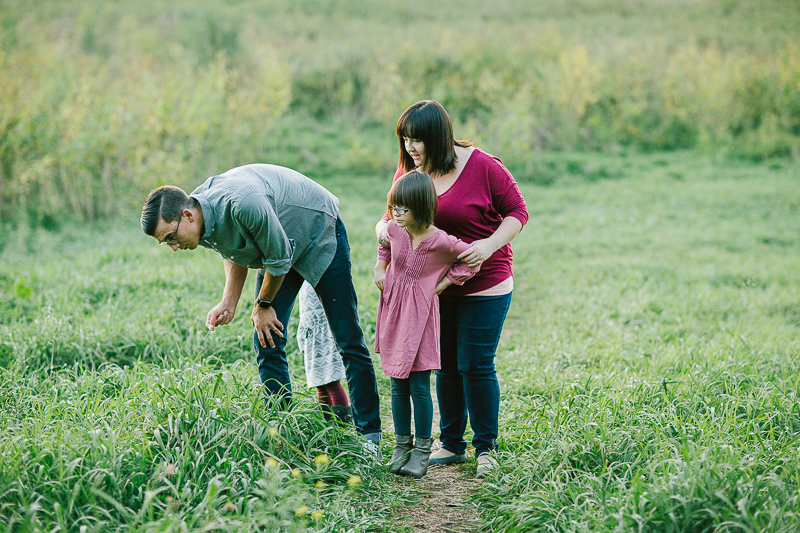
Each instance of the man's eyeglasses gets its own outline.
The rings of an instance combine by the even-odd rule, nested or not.
[[[159,241],[157,244],[161,246],[166,245],[172,245],[180,243],[177,238],[177,233],[182,217],[178,219],[178,224],[176,227],[174,232],[168,235],[163,241]]]
[[[392,205],[388,205],[388,208],[396,215],[400,216],[404,215],[410,211],[410,209],[408,208],[403,207],[399,207]]]

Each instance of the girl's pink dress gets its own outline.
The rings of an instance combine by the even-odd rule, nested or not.
[[[478,271],[479,267],[471,267],[458,261],[457,256],[471,246],[441,230],[420,242],[416,249],[412,250],[410,234],[389,220],[387,230],[391,245],[391,251],[379,246],[378,258],[389,263],[377,313],[375,351],[381,354],[381,363],[385,374],[391,377],[405,379],[411,371],[440,369],[440,332],[438,296],[434,292],[436,285],[446,275],[453,283],[461,285]]]

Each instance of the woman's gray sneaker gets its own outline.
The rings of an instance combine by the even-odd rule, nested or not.
[[[494,457],[489,454],[483,454],[477,458],[477,466],[476,475],[479,479],[489,475],[498,465],[497,461]]]
[[[466,460],[466,454],[456,454],[448,455],[444,457],[436,457],[435,454],[430,457],[429,463],[433,465],[443,465],[460,463]],[[435,453],[439,453],[438,451]]]

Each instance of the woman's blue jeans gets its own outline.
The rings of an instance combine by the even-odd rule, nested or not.
[[[468,419],[473,432],[473,444],[476,456],[489,453],[495,449],[499,423],[499,406],[500,392],[494,364],[495,354],[511,299],[510,294],[499,296],[439,296],[441,327],[441,369],[437,371],[436,388],[440,414],[440,438],[442,447],[455,454],[464,454],[466,450],[464,435]]]
[[[332,333],[340,351],[345,368],[355,424],[363,434],[380,434],[381,428],[377,383],[372,359],[364,340],[358,317],[356,293],[352,282],[350,252],[345,226],[340,217],[336,224],[337,249],[333,260],[315,287],[326,314]],[[272,303],[278,319],[284,326],[284,337],[273,336],[276,348],[261,347],[255,330],[253,335],[260,378],[268,394],[282,396],[287,405],[291,398],[291,386],[285,349],[287,327],[295,300],[304,280],[293,268],[287,273],[281,286]],[[259,274],[254,288],[257,297],[263,282],[263,275]]]

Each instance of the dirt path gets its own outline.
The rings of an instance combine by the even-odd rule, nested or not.
[[[480,485],[481,481],[475,477],[475,464],[467,465],[462,464],[441,466],[431,465],[425,477],[419,480],[399,476],[397,482],[418,495],[416,503],[398,510],[397,515],[398,521],[410,531],[430,533],[458,533],[474,531],[482,522],[475,506],[469,501],[469,497]],[[439,419],[438,406],[435,391],[432,391],[434,406],[434,435],[438,430]],[[393,432],[393,426],[390,419],[385,424],[388,430]],[[433,447],[434,451],[438,449],[441,443],[437,439]]]
[[[417,503],[399,510],[397,516],[403,525],[415,532],[458,533],[474,531],[482,522],[475,508],[469,501],[469,496],[480,482],[469,469],[462,469],[457,465],[431,467],[425,477],[421,480],[405,479],[399,482],[408,484],[410,489],[420,494]]]

